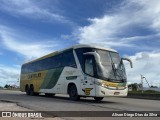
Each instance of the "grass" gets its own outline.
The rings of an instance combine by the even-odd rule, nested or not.
[[[133,93],[137,94],[160,94],[160,92],[152,90],[149,90],[143,91],[143,93],[142,92],[141,90],[137,91],[129,91],[129,93],[135,94]]]

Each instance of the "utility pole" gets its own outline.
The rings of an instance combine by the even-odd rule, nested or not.
[[[150,87],[151,87],[147,79],[146,78],[147,77],[142,77],[144,78],[145,78],[145,79],[150,89]]]
[[[142,95],[143,93],[143,75],[141,75],[141,79],[142,89]]]
[[[141,76],[141,80],[142,86],[142,94],[144,90],[143,89],[143,80],[144,78],[147,83],[149,88],[151,87],[147,79],[146,80],[146,76],[145,78],[142,74]]]

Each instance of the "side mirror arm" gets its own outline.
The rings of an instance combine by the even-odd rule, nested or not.
[[[131,60],[128,58],[122,58],[122,60],[126,60],[126,61],[130,62],[131,69],[132,67],[133,69],[133,64]]]

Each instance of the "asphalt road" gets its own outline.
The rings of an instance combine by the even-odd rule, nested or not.
[[[160,101],[158,100],[146,100],[142,99],[124,98],[110,97],[103,99],[103,101],[99,103],[96,103],[93,98],[83,98],[79,101],[70,101],[67,95],[57,95],[53,97],[45,97],[44,95],[36,96],[27,96],[26,94],[19,91],[0,90],[0,101],[8,101],[16,103],[20,106],[33,110],[38,111],[116,111],[114,112],[119,111],[160,111]],[[153,118],[150,117],[146,118],[148,119],[148,120]]]

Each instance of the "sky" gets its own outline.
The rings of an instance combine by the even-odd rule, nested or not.
[[[26,62],[37,58],[52,52],[66,48],[76,44],[94,44],[108,48],[112,48],[118,51],[122,57],[126,57],[132,60],[134,68],[130,68],[128,63],[125,63],[128,81],[134,83],[140,83],[141,79],[140,75],[143,75],[148,81],[152,85],[160,86],[160,10],[160,0],[84,0],[0,0],[0,86],[4,86],[6,84],[19,84],[18,80],[19,80],[21,65]],[[147,85],[145,81],[143,85]]]

